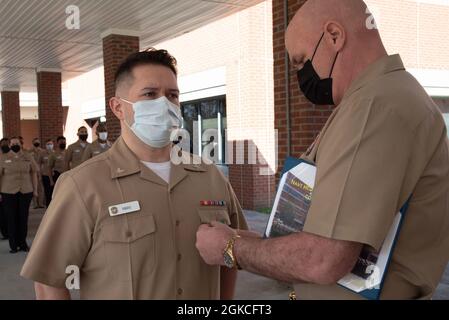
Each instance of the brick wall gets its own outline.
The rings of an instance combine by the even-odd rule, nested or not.
[[[332,107],[328,106],[314,106],[308,102],[300,91],[297,79],[296,72],[293,68],[289,67],[289,87],[287,88],[287,84],[285,71],[286,67],[285,54],[285,18],[284,0],[273,0],[273,39],[274,61],[275,127],[278,131],[279,137],[279,169],[282,169],[284,160],[288,155],[299,157],[313,142],[332,112]],[[289,23],[297,11],[307,0],[288,0],[288,21]],[[290,95],[290,130],[288,130],[287,109],[287,89]],[[287,132],[290,131],[290,155],[288,152],[289,141]]]
[[[39,137],[39,120],[21,120],[21,135],[24,139],[24,145],[25,149],[30,149],[32,146],[32,140],[37,137]],[[42,146],[45,147],[45,141],[41,141]]]
[[[44,71],[36,73],[37,81],[38,100],[39,130],[39,135],[42,142],[50,138],[54,139],[58,136],[63,134],[63,115],[62,104],[61,81],[61,73],[57,72],[45,72]]]
[[[379,30],[387,50],[391,54],[400,53],[403,60],[407,68],[440,69],[449,69],[449,41],[446,40],[449,29],[448,25],[449,17],[449,5],[440,5],[422,2],[407,0],[364,0],[378,22]]]
[[[8,137],[19,136],[21,132],[20,117],[20,108],[19,91],[1,91],[2,105],[3,131],[3,136]]]
[[[274,131],[273,83],[272,14],[271,0],[267,0],[259,4],[217,21],[172,40],[156,45],[157,48],[166,49],[178,59],[180,77],[220,67],[226,68],[227,141],[234,143],[234,149],[237,144],[243,142],[260,152],[260,158],[267,162],[270,169],[276,171],[275,154]],[[229,179],[241,203],[245,209],[255,209],[271,207],[275,190],[274,176],[260,175],[259,169],[267,169],[267,165],[259,161],[257,164],[229,164]]]
[[[109,101],[115,94],[114,76],[117,69],[121,62],[132,53],[139,51],[139,38],[137,37],[118,35],[112,34],[103,38],[103,49],[104,71],[106,116],[109,135],[109,139],[114,142],[120,134],[121,131],[120,126],[120,122],[109,108]]]

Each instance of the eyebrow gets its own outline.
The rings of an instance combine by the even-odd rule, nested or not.
[[[141,91],[150,90],[160,90],[160,88],[158,87],[146,87],[142,89],[141,90]],[[180,92],[180,90],[179,89],[171,88],[173,89],[168,89],[168,91],[175,92]]]

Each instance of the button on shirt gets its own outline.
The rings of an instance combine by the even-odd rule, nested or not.
[[[142,164],[127,146],[121,137],[110,150],[63,174],[56,184],[53,200],[44,217],[22,271],[22,276],[51,286],[64,288],[67,275],[65,271],[68,265],[79,266],[81,272],[80,293],[82,299],[220,299],[220,266],[208,266],[202,259],[196,247],[196,232],[201,224],[208,224],[214,221],[221,221],[237,229],[248,229],[240,206],[229,183],[215,166],[203,164],[199,166],[188,164],[172,165],[169,184]],[[201,201],[210,199],[225,201],[219,206],[201,207]],[[125,214],[110,215],[123,207],[134,208]],[[128,203],[135,205],[120,206]],[[183,258],[178,260],[178,254]]]
[[[303,231],[324,237],[361,243],[379,250],[393,222],[395,215],[411,196],[409,207],[403,222],[381,294],[381,299],[407,299],[430,298],[439,282],[449,257],[449,145],[445,125],[441,113],[422,87],[405,69],[399,55],[383,57],[363,73],[351,86],[329,120],[310,154],[304,156],[317,164],[317,175],[311,205]],[[311,284],[298,284],[296,290],[298,299],[356,299],[361,297],[339,286],[322,286]]]

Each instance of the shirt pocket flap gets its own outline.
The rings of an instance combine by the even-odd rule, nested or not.
[[[127,226],[126,222],[122,220],[120,223],[116,222],[112,222],[103,226],[103,239],[107,242],[130,243],[153,233],[156,231],[156,226],[153,215],[148,215],[146,216],[142,216],[138,218],[131,219],[128,221],[129,229]]]
[[[227,210],[223,209],[219,210],[205,209],[199,209],[198,212],[202,224],[209,224],[214,221],[220,222],[229,225],[231,224],[229,216]]]

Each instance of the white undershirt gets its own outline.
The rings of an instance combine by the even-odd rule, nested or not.
[[[141,161],[144,165],[155,173],[160,177],[166,182],[169,183],[170,177],[171,166],[171,162],[170,161],[161,163],[156,163]]]

